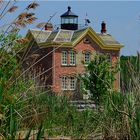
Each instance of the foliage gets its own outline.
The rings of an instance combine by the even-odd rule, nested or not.
[[[88,136],[91,131],[94,135],[94,131],[97,128],[95,124],[98,124],[94,118],[95,117],[96,119],[97,114],[93,111],[89,109],[81,112],[76,110],[76,108],[70,104],[68,99],[66,98],[68,97],[48,96],[44,99],[46,99],[46,103],[48,107],[48,114],[45,116],[47,116],[45,119],[44,126],[46,130],[48,135],[52,137],[55,136],[68,136],[79,139],[88,138]],[[98,117],[100,118],[99,115]]]
[[[9,32],[7,33],[8,30],[5,31],[0,36],[0,98],[0,139],[15,139],[16,134],[21,130],[28,130],[25,139],[29,139],[32,130],[38,130],[37,139],[40,139],[46,130],[48,136],[70,136],[76,139],[140,139],[140,89],[137,87],[140,87],[139,78],[139,59],[133,57],[129,58],[123,57],[121,59],[121,69],[123,81],[125,85],[126,91],[132,91],[130,92],[125,92],[125,94],[117,93],[112,90],[112,83],[114,80],[114,75],[118,70],[110,67],[110,63],[107,62],[106,56],[102,55],[97,55],[94,59],[87,67],[86,74],[82,78],[84,85],[87,90],[90,90],[93,96],[91,97],[98,103],[103,103],[99,104],[99,108],[92,110],[88,108],[83,111],[78,111],[76,107],[71,105],[69,101],[66,97],[56,96],[50,91],[43,91],[38,88],[32,79],[26,78],[20,68],[20,65],[17,61],[17,50],[24,48],[23,41],[19,35]],[[39,4],[33,3],[26,7],[27,11],[20,13],[18,17],[11,25],[15,25],[13,29],[15,29],[32,23],[36,19],[33,14],[29,13],[28,9],[34,9]],[[6,12],[5,11],[1,12],[0,21],[7,11],[10,13],[15,11],[18,7],[14,6],[8,8]],[[129,65],[125,66],[126,62],[125,58],[130,60]],[[106,101],[102,99],[107,95]],[[6,5],[6,10],[10,1]],[[129,86],[130,81],[133,86]]]
[[[15,79],[20,73],[19,67],[17,66],[17,62],[16,57],[13,57],[13,55],[4,51],[3,53],[5,57],[1,58],[1,65],[2,65],[0,69],[1,74],[0,75],[0,113],[2,117],[1,120],[2,121],[0,125],[0,133],[7,137],[8,138],[12,138],[15,136],[15,132],[18,130],[19,124],[17,119],[18,117],[16,116],[20,115],[16,109],[16,104],[20,97],[21,99],[22,95],[24,98],[24,92],[31,86],[32,82],[30,81],[26,81],[26,84],[25,81],[22,79],[21,79],[15,82],[16,79]]]
[[[131,89],[132,90],[137,89],[139,88],[139,84],[137,83],[140,83],[140,55],[138,52],[137,56],[121,56],[120,58],[121,74],[121,88],[123,92],[127,92]]]
[[[20,26],[17,22],[20,18],[15,19],[9,24],[2,22],[4,16],[7,14],[15,12],[18,7],[14,5],[17,2],[7,1],[1,1],[0,4],[1,7],[0,11],[1,13],[0,18],[1,22],[3,25],[1,27],[3,31],[0,34],[0,140],[1,138],[10,139],[14,139],[16,134],[17,130],[19,130],[22,123],[21,117],[22,119],[22,117],[19,110],[20,110],[25,107],[24,104],[18,104],[18,102],[24,99],[24,95],[29,91],[29,92],[33,92],[33,91],[30,87],[34,85],[34,84],[31,79],[27,79],[23,78],[23,76],[18,79],[17,79],[21,74],[22,73],[20,65],[18,62],[17,55],[18,51],[19,51],[24,48],[25,44],[26,42],[27,44],[27,40],[18,35],[17,32],[19,30]],[[25,19],[20,19],[24,25],[27,25],[31,23],[33,19],[34,13],[29,17],[29,10],[34,7],[27,7],[29,8],[25,11],[28,13],[28,17]],[[26,22],[26,20],[30,21],[31,22]]]
[[[124,95],[121,93],[113,93],[113,91],[105,101],[104,105],[102,109],[103,111],[99,114],[103,116],[102,125],[103,123],[102,130],[103,130],[102,132],[106,140],[107,139],[139,139],[140,137],[139,132],[140,128],[139,123],[140,123],[140,119],[139,112],[140,114],[139,103],[139,94],[129,93],[128,93]]]
[[[94,60],[90,62],[86,68],[86,72],[85,73],[82,77],[81,79],[82,79],[84,85],[86,90],[90,90],[91,95],[92,93],[92,98],[97,104],[101,103],[103,98],[104,98],[104,95],[106,95],[112,87],[113,82],[115,79],[115,73],[117,72],[116,68],[113,68],[112,64],[109,62],[108,61],[107,56],[103,54],[97,54],[96,56],[95,54]]]

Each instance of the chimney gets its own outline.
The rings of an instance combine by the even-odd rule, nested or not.
[[[107,29],[106,31],[106,23],[103,21],[102,20],[101,27],[101,32],[102,34],[106,33]]]
[[[53,26],[52,23],[47,23],[45,26],[45,30],[52,31],[53,30]]]

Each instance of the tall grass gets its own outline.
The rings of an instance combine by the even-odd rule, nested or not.
[[[49,90],[45,91],[39,90],[39,88],[34,82],[31,78],[27,78],[23,73],[15,55],[16,51],[13,51],[14,48],[10,49],[10,54],[7,49],[16,45],[15,50],[18,46],[22,48],[19,44],[22,40],[15,38],[9,37],[10,33],[6,35],[12,25],[10,24],[6,31],[1,35],[0,41],[1,45],[0,54],[1,54],[0,61],[0,138],[7,139],[14,139],[18,131],[25,130],[29,130],[27,134],[26,139],[28,139],[32,130],[38,130],[37,139],[41,138],[45,130],[47,135],[52,137],[57,136],[69,136],[76,139],[140,139],[140,78],[140,65],[139,61],[140,59],[138,54],[138,59],[133,60],[134,64],[133,66],[132,60],[127,61],[127,69],[122,67],[121,72],[121,79],[126,86],[121,89],[127,88],[121,93],[117,93],[109,89],[107,95],[99,107],[93,110],[87,109],[81,112],[79,111],[69,103],[69,99],[66,97],[56,96]],[[28,10],[37,6],[36,4],[32,4],[25,8],[26,12],[20,13],[18,17],[12,23],[16,29],[27,24],[25,23],[31,24],[35,19],[34,14],[29,16]],[[10,2],[7,2],[5,6],[1,11],[0,20],[8,13],[16,9],[16,7],[8,8]],[[10,44],[12,43],[16,41],[16,44]],[[4,47],[8,45],[8,48]]]
[[[135,89],[138,90],[140,86],[139,87],[140,81],[140,56],[139,51],[136,56],[121,56],[120,61],[121,59],[121,64],[120,62],[121,68],[121,86],[122,92],[125,92],[134,91]]]
[[[103,115],[103,119],[102,124],[103,122],[102,131],[105,139],[140,139],[140,113],[140,87],[140,76],[139,78],[140,73],[139,68],[140,68],[140,64],[138,63],[140,59],[138,54],[138,56],[136,57],[126,57],[126,59],[123,58],[121,62],[121,82],[123,83],[121,89],[122,89],[121,93],[115,93],[113,92],[109,93],[104,103],[103,107],[103,111],[101,115]]]

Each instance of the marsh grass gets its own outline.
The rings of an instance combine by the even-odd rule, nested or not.
[[[2,34],[0,42],[2,46],[0,50],[1,57],[0,58],[0,138],[7,139],[15,139],[16,133],[21,130],[29,130],[26,136],[26,139],[29,139],[32,130],[38,130],[37,139],[40,139],[42,136],[44,131],[46,131],[47,135],[52,137],[57,136],[70,136],[76,139],[119,139],[140,139],[140,54],[135,58],[125,60],[125,62],[121,63],[121,72],[122,92],[115,92],[111,89],[108,89],[109,92],[107,94],[101,105],[97,107],[93,110],[89,109],[85,109],[83,112],[78,111],[76,107],[70,105],[69,99],[64,96],[55,96],[51,90],[44,90],[38,86],[32,78],[32,76],[26,77],[25,71],[21,71],[21,65],[17,62],[17,58],[15,52],[12,48],[10,53],[6,51],[11,46],[16,45],[16,49],[23,40],[19,40],[8,38],[6,34],[10,32],[11,24],[10,24],[6,31]],[[32,23],[36,19],[33,13],[29,15],[28,10],[32,8],[34,9],[37,5],[36,3],[32,3],[31,5],[27,6],[23,12],[11,23],[15,25],[13,29],[17,29]],[[0,5],[2,9],[0,17],[0,21],[8,12],[14,12],[17,7],[14,7],[15,2],[11,7],[8,8],[10,1],[6,2],[5,9]],[[16,44],[12,44],[10,43],[16,41]],[[8,48],[4,49],[7,45],[8,43]],[[38,73],[39,76],[43,73]],[[1,1],[1,5],[4,1]],[[22,48],[22,45],[19,46]],[[5,42],[1,41],[5,40]]]
[[[134,80],[135,84],[129,83],[130,90],[125,91],[125,93],[115,92],[111,88],[105,97],[101,105],[100,105],[93,110],[87,108],[83,111],[78,111],[76,107],[72,106],[71,105],[68,98],[64,96],[57,96],[50,90],[40,90],[38,85],[37,87],[34,80],[32,80],[32,76],[27,77],[21,76],[15,83],[8,87],[3,85],[5,93],[1,101],[1,116],[0,133],[3,138],[8,139],[14,139],[18,131],[25,130],[29,130],[26,138],[29,138],[32,130],[38,130],[37,137],[41,137],[45,131],[49,137],[64,136],[69,136],[76,139],[136,139],[140,139],[140,100],[139,79],[137,76],[139,73],[133,75],[133,70],[130,75],[134,77],[128,77]],[[13,64],[13,60],[12,63],[8,63],[12,66]],[[14,65],[17,63],[14,59]],[[1,79],[7,79],[2,76]],[[13,76],[12,72],[9,77]],[[127,73],[123,73],[123,77]],[[10,68],[16,68],[15,67]]]

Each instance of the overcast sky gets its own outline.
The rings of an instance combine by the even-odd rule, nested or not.
[[[60,15],[67,11],[67,6],[71,6],[73,12],[79,16],[79,24],[84,24],[84,20],[87,12],[88,17],[91,21],[90,25],[96,32],[100,32],[100,25],[102,21],[105,21],[107,25],[107,32],[113,36],[116,40],[125,45],[125,47],[121,50],[121,54],[124,55],[136,55],[137,51],[140,51],[140,17],[139,19],[140,11],[140,1],[67,1],[46,1],[48,0],[40,1],[42,0],[38,1],[38,2],[40,6],[35,10],[36,15],[38,19],[35,24],[28,27],[23,30],[22,30],[21,34],[25,34],[27,32],[28,28],[36,28],[37,23],[47,21],[51,15],[53,15],[56,11],[56,14],[52,20],[51,22],[56,26],[61,23],[60,22]],[[27,1],[20,1],[15,5],[17,5],[21,8],[19,10],[21,11],[31,2]],[[3,20],[3,23],[13,19],[17,16],[17,12],[11,16],[7,15]],[[0,24],[2,24],[1,21]]]

